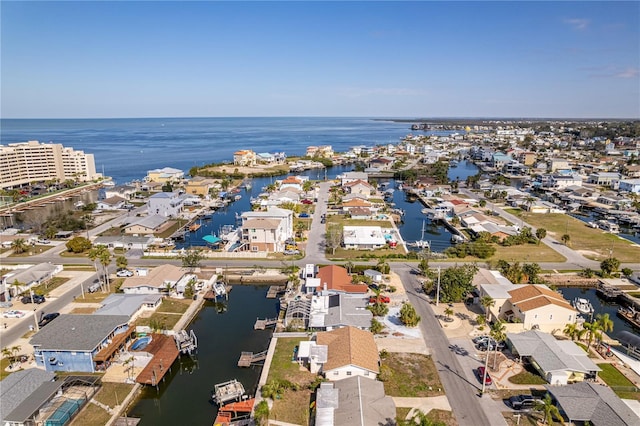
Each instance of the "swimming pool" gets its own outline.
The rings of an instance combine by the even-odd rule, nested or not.
[[[151,342],[152,338],[151,336],[145,336],[138,338],[131,346],[130,350],[141,350],[143,349]]]

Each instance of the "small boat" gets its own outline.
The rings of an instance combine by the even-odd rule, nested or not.
[[[224,282],[218,281],[213,284],[213,290],[217,298],[218,297],[222,297],[226,295],[227,294],[226,285]]]
[[[194,232],[198,230],[201,226],[200,224],[196,223],[193,224],[189,226],[189,230],[190,232]]]
[[[640,312],[636,311],[633,307],[624,308],[626,307],[620,307],[617,312],[618,316],[619,316],[626,320],[636,327],[640,329]]]
[[[234,201],[237,201],[241,199],[242,198],[241,195],[235,195],[234,197]]]
[[[450,167],[454,168],[458,166],[459,164],[460,163],[456,160],[450,160],[449,164],[450,166]]]
[[[230,381],[221,383],[215,385],[214,390],[212,394],[212,399],[216,404],[221,405],[225,404],[229,401],[237,401],[241,399],[245,392],[243,385],[235,379]]]
[[[584,298],[576,297],[573,302],[573,304],[574,308],[580,312],[580,313],[589,315],[589,314],[593,313],[594,309],[592,305],[589,300]]]
[[[454,234],[452,234],[451,238],[451,242],[455,244],[462,243],[464,242],[464,238],[460,235]]]

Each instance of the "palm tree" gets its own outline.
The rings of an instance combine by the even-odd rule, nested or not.
[[[97,245],[89,250],[88,254],[88,258],[92,261],[94,262],[94,266],[96,270],[97,273],[100,273],[100,270],[98,268],[98,260],[100,260],[102,256],[102,253],[107,250],[106,246],[102,245]],[[102,282],[106,282],[104,280],[104,271],[103,273],[103,278]],[[104,291],[104,288],[101,290]],[[101,286],[102,287],[102,283]]]
[[[11,365],[12,361],[12,354],[11,350],[7,347],[4,347],[1,352],[3,357],[3,358],[7,358],[9,361]]]
[[[571,238],[569,234],[563,234],[561,237],[562,243],[568,246],[571,239]]]
[[[494,339],[496,343],[494,347],[494,354],[493,367],[495,370],[496,366],[495,366],[497,355],[498,347],[498,343],[502,342],[506,340],[506,327],[502,321],[498,320],[492,324],[490,332],[490,336]]]
[[[12,242],[11,246],[15,254],[21,254],[28,250],[28,244],[27,244],[25,239],[23,238],[17,238]]]
[[[588,349],[590,348],[591,344],[592,343],[595,336],[598,332],[599,330],[599,326],[597,322],[591,322],[593,323],[586,322],[584,323],[583,324],[583,328],[586,333],[588,333],[587,337],[588,345]]]
[[[550,425],[554,424],[553,418],[555,417],[558,420],[563,420],[558,409],[553,403],[550,394],[547,393],[542,401],[540,401],[536,407],[536,410],[544,412],[544,419],[543,421],[545,425],[548,419]]]
[[[538,239],[538,245],[539,245],[541,240],[542,240],[546,237],[547,233],[547,230],[544,228],[538,228],[535,233],[535,234]]]
[[[128,261],[126,257],[121,255],[116,258],[116,265],[118,269],[126,269],[128,265]]]
[[[110,283],[109,276],[108,267],[111,261],[111,254],[105,247],[105,249],[100,255],[99,260],[103,268],[105,280],[105,283],[107,287],[108,291],[110,291]]]
[[[22,288],[25,284],[16,279],[11,284],[12,287],[14,287],[14,292],[13,297],[16,298],[17,298],[19,294],[21,294],[24,289]]]
[[[596,317],[596,323],[598,327],[598,329],[602,331],[603,333],[612,332],[613,330],[614,324],[610,317],[608,313],[603,313],[605,314],[598,314]],[[602,336],[603,335],[599,334],[599,339],[602,340]]]
[[[384,274],[388,274],[390,270],[390,266],[389,265],[384,259],[380,259],[377,264],[377,267],[380,272]]]
[[[445,309],[444,312],[448,320],[449,318],[450,320],[451,314],[452,316],[454,312],[453,309],[452,309],[448,307],[448,308]]]
[[[563,331],[564,334],[569,337],[573,342],[578,336],[578,334],[581,330],[576,323],[567,323]]]
[[[351,274],[354,267],[354,264],[351,262],[349,261],[345,263],[344,266],[348,273]]]
[[[495,301],[491,296],[487,295],[484,295],[480,300],[481,305],[485,308],[485,318],[489,318],[489,309],[490,307],[495,305]]]

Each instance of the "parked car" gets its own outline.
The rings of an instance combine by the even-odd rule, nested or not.
[[[28,304],[34,302],[32,303],[40,304],[45,302],[46,301],[44,296],[40,295],[35,295],[31,296],[23,296],[20,301],[24,304]]]
[[[292,250],[286,250],[283,252],[285,256],[286,255],[296,255],[300,254],[300,251],[296,249]]]
[[[116,272],[116,276],[119,277],[129,277],[133,276],[133,272],[126,269],[121,269]]]
[[[300,202],[303,204],[309,205],[314,203],[313,202],[313,201],[308,199],[304,199]]]
[[[44,315],[41,319],[38,324],[39,327],[43,327],[55,319],[61,314],[57,313],[50,313],[45,315]]]
[[[95,279],[93,282],[87,289],[88,292],[91,293],[97,292],[100,288],[101,286],[101,282],[99,279]]]
[[[307,213],[303,212],[298,215],[299,218],[308,218],[311,216]]]
[[[482,336],[478,336],[473,338],[472,340],[474,344],[479,344],[483,342],[486,342],[491,339],[490,338],[489,336],[484,335]]]
[[[482,383],[483,378],[485,374],[485,366],[481,366],[477,368],[476,373],[478,380]],[[492,384],[492,380],[489,374],[487,372],[485,380],[485,385],[490,385]]]
[[[24,312],[16,310],[10,310],[3,313],[3,317],[8,318],[21,318],[26,315],[25,314]]]
[[[382,296],[382,295],[377,297],[375,296],[370,296],[369,301],[370,304],[381,303],[390,303],[390,299],[389,296]]]
[[[522,395],[518,395],[510,397],[507,401],[508,405],[512,408],[516,410],[529,409],[534,408],[541,400],[540,398],[529,395],[524,394]]]
[[[496,349],[496,345],[498,350],[500,350],[504,349],[505,345],[503,342],[497,342],[490,340],[486,341],[484,341],[476,345],[476,349],[482,351],[488,351],[486,350],[492,351]]]
[[[38,239],[37,242],[39,244],[44,244],[42,245],[50,244],[50,240],[46,239]]]

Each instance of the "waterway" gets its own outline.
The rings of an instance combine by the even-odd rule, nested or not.
[[[209,400],[215,384],[234,379],[241,381],[249,395],[254,396],[262,367],[238,368],[237,362],[242,351],[260,352],[267,349],[272,330],[257,331],[252,328],[257,317],[273,317],[277,315],[277,299],[266,299],[267,286],[248,286],[236,285],[230,293],[225,312],[219,314],[214,303],[207,302],[187,329],[193,329],[198,339],[198,352],[195,362],[187,356],[182,357],[173,364],[171,371],[157,389],[150,386],[146,387],[134,405],[128,410],[127,415],[142,418],[141,425],[212,425],[218,408]]]
[[[594,314],[593,318],[595,319],[598,314],[603,314],[608,313],[610,318],[614,324],[613,332],[608,333],[612,338],[616,338],[617,334],[624,330],[636,334],[640,333],[640,329],[637,329],[628,322],[617,316],[617,310],[621,305],[607,301],[598,297],[595,288],[589,288],[563,287],[558,287],[565,299],[571,302],[577,297],[588,299],[591,303],[594,309]],[[587,317],[585,321],[590,321],[591,317]]]

